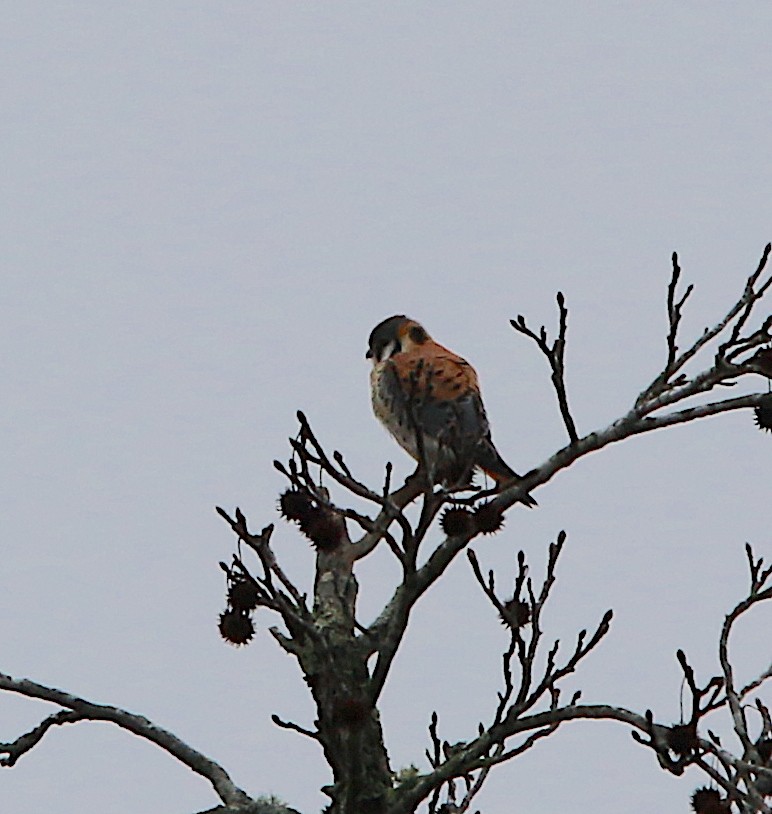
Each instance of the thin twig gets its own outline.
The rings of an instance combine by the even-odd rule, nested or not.
[[[569,408],[565,382],[565,365],[564,361],[568,311],[563,293],[559,291],[556,298],[559,310],[559,326],[557,338],[550,348],[547,339],[547,333],[545,327],[541,327],[538,335],[528,327],[524,318],[521,314],[514,320],[509,321],[515,330],[533,340],[547,359],[552,370],[551,379],[558,401],[560,411],[571,443],[575,443],[578,439],[575,423]]]
[[[271,719],[274,724],[281,728],[297,732],[318,742],[320,741],[319,733],[305,728],[293,722],[283,720],[277,714],[272,714]]]

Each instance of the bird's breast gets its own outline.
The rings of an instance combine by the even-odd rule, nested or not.
[[[395,386],[395,378],[392,371],[387,367],[387,363],[379,363],[374,366],[371,372],[371,399],[374,413],[379,420],[400,445],[413,457],[417,458],[417,448],[415,434],[408,414],[405,396]]]

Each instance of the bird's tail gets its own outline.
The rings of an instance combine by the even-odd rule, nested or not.
[[[476,465],[499,484],[509,481],[517,481],[522,477],[511,469],[501,456],[490,439],[485,438],[477,445]],[[525,495],[519,502],[529,507],[534,507],[539,504],[529,495]]]

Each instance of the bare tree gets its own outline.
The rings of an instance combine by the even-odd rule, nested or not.
[[[331,769],[332,783],[324,788],[333,814],[409,814],[424,804],[429,814],[467,812],[493,768],[519,756],[570,720],[613,720],[630,727],[636,741],[653,751],[662,769],[678,776],[692,764],[705,772],[707,786],[694,792],[691,805],[698,814],[725,812],[772,812],[772,722],[759,691],[772,674],[772,666],[745,687],[737,687],[727,647],[734,624],[753,607],[772,598],[772,568],[746,546],[750,582],[748,593],[727,616],[719,635],[720,673],[701,684],[682,650],[677,655],[692,704],[687,720],[659,724],[650,710],[639,713],[615,706],[582,704],[580,691],[565,699],[560,685],[610,632],[611,610],[590,631],[582,629],[567,654],[542,629],[542,612],[555,587],[559,556],[567,540],[563,531],[548,549],[545,580],[536,585],[529,575],[525,554],[520,551],[510,590],[502,593],[493,571],[485,572],[470,544],[479,535],[498,532],[511,506],[587,454],[632,436],[730,411],[754,409],[760,427],[772,428],[772,397],[764,391],[728,399],[721,389],[751,375],[772,379],[772,317],[757,319],[757,306],[772,282],[765,272],[771,246],[766,247],[756,271],[747,278],[742,294],[722,318],[683,350],[679,349],[679,324],[693,286],[680,289],[681,270],[675,254],[667,297],[666,360],[660,373],[642,390],[627,413],[605,428],[581,435],[571,413],[564,373],[568,310],[562,294],[557,295],[559,318],[556,338],[551,341],[545,327],[533,331],[521,315],[511,327],[534,342],[547,360],[568,443],[518,481],[488,490],[462,484],[441,487],[431,482],[424,460],[401,486],[394,489],[389,464],[380,490],[369,487],[352,473],[340,452],[328,453],[302,412],[288,463],[274,462],[289,482],[280,500],[281,513],[310,539],[317,552],[313,597],[302,594],[282,569],[272,546],[273,524],[252,533],[242,512],[217,509],[239,541],[231,562],[220,564],[226,576],[228,604],[220,619],[220,633],[233,644],[246,644],[254,635],[252,613],[258,606],[274,612],[282,624],[269,629],[279,646],[295,658],[316,704],[317,716],[312,728],[272,716],[275,724],[318,742]],[[501,659],[501,686],[489,720],[454,745],[442,739],[437,713],[430,715],[426,769],[392,772],[377,705],[415,604],[465,549],[476,581],[509,632],[509,643]],[[252,797],[235,785],[223,767],[144,717],[32,682],[0,674],[1,689],[56,704],[60,710],[11,742],[0,745],[3,765],[10,766],[39,743],[52,727],[84,721],[109,721],[155,744],[210,782],[221,804],[210,812],[275,814],[291,811],[278,800]],[[380,544],[388,546],[402,573],[388,602],[373,621],[358,618],[356,565]],[[737,743],[725,745],[707,726],[708,715],[728,713]],[[441,534],[439,543],[428,533],[438,524]],[[355,497],[369,512],[348,507]],[[414,422],[418,450],[422,448],[419,426]],[[701,359],[704,366],[695,373],[687,373]]]

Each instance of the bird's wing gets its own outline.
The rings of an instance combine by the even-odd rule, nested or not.
[[[449,401],[470,393],[479,394],[479,384],[475,370],[467,361],[436,343],[432,342],[423,344],[412,350],[398,354],[392,358],[393,367],[403,389],[407,394],[414,390],[420,394],[430,393],[436,399]]]
[[[462,435],[479,439],[488,433],[488,423],[479,393],[479,384],[475,370],[467,361],[436,343],[427,343],[412,351],[398,354],[390,360],[391,370],[384,378],[384,383],[390,390],[396,402],[401,402],[405,410],[412,401],[423,430],[431,436],[437,436],[453,424]]]

